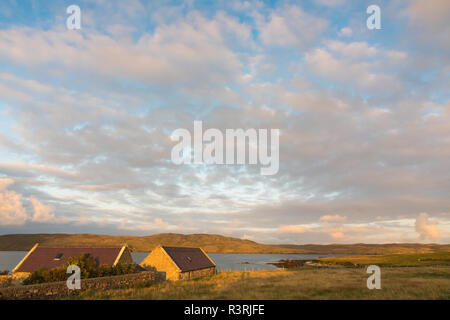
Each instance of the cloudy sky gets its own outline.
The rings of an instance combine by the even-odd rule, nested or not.
[[[0,0],[0,234],[56,232],[143,235],[164,232],[189,233],[215,233],[267,243],[319,243],[450,242],[450,0],[373,1],[327,0],[295,1],[215,1]],[[252,128],[280,129],[280,169],[276,175],[262,176],[258,165],[176,165],[171,162],[172,132],[179,127],[192,130],[194,120],[202,120],[204,127],[221,129]],[[66,29],[67,7],[75,3],[81,7],[81,30]],[[381,7],[381,30],[368,30],[366,8],[373,3]]]

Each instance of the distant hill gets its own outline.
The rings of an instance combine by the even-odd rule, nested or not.
[[[0,251],[26,251],[32,248],[36,242],[43,246],[63,246],[67,247],[74,246],[96,247],[101,246],[120,246],[126,243],[133,251],[144,252],[149,252],[158,245],[193,247],[200,247],[211,253],[310,253],[325,254],[329,253],[350,254],[382,254],[450,252],[450,245],[426,244],[342,244],[320,245],[309,244],[305,245],[270,245],[260,244],[253,241],[212,234],[188,234],[164,233],[146,236],[118,236],[87,234],[16,234],[0,236]]]
[[[402,243],[384,244],[367,244],[360,243],[356,244],[341,244],[319,245],[315,244],[297,245],[291,245],[287,244],[278,246],[282,248],[296,250],[302,250],[309,253],[313,253],[324,254],[328,253],[341,254],[356,254],[360,255],[379,254],[406,254],[423,253],[446,252],[450,252],[450,245],[448,244],[443,245],[435,244]]]
[[[193,247],[201,247],[206,251],[212,253],[303,253],[301,249],[282,248],[277,246],[260,244],[253,241],[211,234],[188,234],[190,235],[168,233],[145,236],[118,236],[87,234],[22,234],[4,235],[0,236],[0,251],[23,251],[31,249],[36,242],[43,246],[63,246],[67,247],[76,246],[96,247],[103,246],[121,246],[126,243],[133,251],[144,252],[149,252],[158,245]]]

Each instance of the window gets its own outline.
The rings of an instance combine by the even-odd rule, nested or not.
[[[60,260],[63,255],[63,253],[60,253],[56,254],[56,255],[54,259],[55,260]]]
[[[192,261],[191,257],[187,256],[186,259],[189,261],[187,262],[192,262]]]

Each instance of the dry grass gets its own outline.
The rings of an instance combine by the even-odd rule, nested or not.
[[[181,234],[167,233],[147,236],[118,236],[87,234],[28,234],[0,235],[0,251],[13,251],[30,250],[37,242],[42,246],[95,247],[104,247],[121,246],[126,243],[133,251],[148,252],[152,250],[158,245],[191,247],[201,247],[206,251],[212,253],[220,252],[221,253],[301,253],[306,252],[299,249],[292,249],[269,245],[260,244],[253,241],[211,234],[191,234],[187,235]]]
[[[0,288],[6,287],[13,286],[21,285],[24,279],[25,280],[28,276],[28,274],[27,273],[23,273],[19,272],[11,275],[0,275]]]
[[[450,245],[406,243],[402,244],[342,244],[320,245],[266,245],[247,240],[211,234],[187,234],[164,233],[145,236],[118,236],[87,234],[28,234],[0,235],[0,250],[14,250],[18,251],[31,249],[37,241],[43,246],[122,246],[125,242],[135,251],[149,252],[158,245],[200,247],[211,253],[316,253],[325,254],[334,253],[357,254],[393,254],[422,253],[450,251]]]
[[[319,258],[320,261],[327,264],[348,265],[366,266],[372,264],[380,266],[431,266],[442,265],[450,266],[450,252],[439,252],[437,253],[409,254],[394,254],[370,256],[355,256],[335,257]]]
[[[236,272],[223,273],[197,280],[159,283],[143,288],[89,292],[85,292],[78,298],[85,299],[204,299],[212,300],[221,299],[381,299],[450,299],[450,267],[421,267],[399,268],[382,268],[382,290],[369,290],[366,286],[367,275],[364,268],[351,268],[329,269],[303,268],[289,271],[281,270],[270,271]]]

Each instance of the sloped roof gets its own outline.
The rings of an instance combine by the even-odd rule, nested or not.
[[[206,268],[215,267],[215,263],[211,260],[203,250],[199,248],[173,247],[161,246],[180,269],[182,273],[183,272],[197,270]]]
[[[50,269],[64,265],[70,257],[79,257],[83,254],[88,254],[96,260],[97,260],[100,265],[105,264],[113,266],[117,258],[121,252],[122,247],[91,248],[76,247],[72,248],[52,247],[41,247],[37,246],[30,251],[30,252],[19,264],[13,271],[16,272],[33,272],[42,267],[43,268]]]

